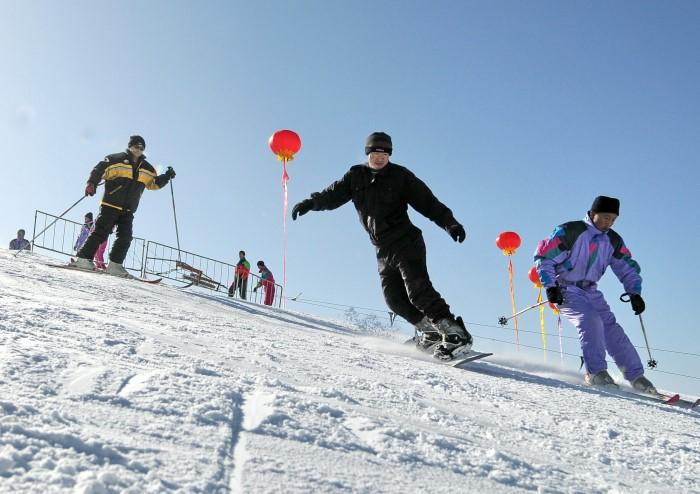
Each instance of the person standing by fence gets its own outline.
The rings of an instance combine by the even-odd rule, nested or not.
[[[10,241],[9,246],[9,250],[30,250],[30,242],[24,238],[26,233],[24,229],[19,229],[17,232],[17,238]]]
[[[90,233],[93,231],[94,227],[93,212],[87,212],[84,218],[84,223],[79,233],[78,237],[74,246],[74,249],[76,252],[80,250],[86,241]]]
[[[245,257],[245,251],[241,250],[239,253],[239,259],[235,269],[234,281],[229,288],[229,296],[233,297],[236,290],[238,287],[240,298],[244,300],[247,298],[247,283],[250,271],[250,264]]]
[[[261,260],[256,263],[260,274],[260,280],[252,291],[256,292],[261,286],[264,288],[264,304],[270,306],[273,304],[275,293],[275,282],[273,274],[266,266],[264,262]]]

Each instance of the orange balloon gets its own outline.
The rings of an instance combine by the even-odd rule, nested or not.
[[[520,236],[516,233],[511,231],[507,231],[499,234],[496,240],[496,246],[503,251],[503,254],[509,256],[515,253],[521,244]]]
[[[542,286],[541,281],[540,283],[539,275],[535,266],[532,266],[528,273],[528,277],[534,284],[537,288],[541,288]]]
[[[292,160],[301,147],[301,140],[298,134],[293,131],[284,129],[276,132],[269,138],[269,146],[273,153],[281,160]]]

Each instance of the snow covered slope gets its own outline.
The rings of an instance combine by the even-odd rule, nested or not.
[[[8,251],[0,249],[0,493],[34,492],[127,493],[164,492],[320,493],[327,492],[379,493],[496,492],[698,492],[700,481],[700,413],[632,398],[613,396],[573,384],[573,376],[546,377],[541,371],[514,369],[496,359],[471,365],[474,371],[455,369],[415,354],[397,343],[363,336],[338,323],[209,294],[50,268],[40,255],[23,255],[14,260]]]

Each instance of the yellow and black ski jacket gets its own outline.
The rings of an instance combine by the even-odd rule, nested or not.
[[[88,182],[96,186],[103,178],[105,182],[105,189],[101,205],[106,206],[133,213],[137,210],[141,196],[145,188],[152,190],[160,189],[168,183],[169,179],[165,174],[157,175],[152,165],[142,156],[137,159],[130,152],[126,151],[109,155],[97,164],[91,172]]]

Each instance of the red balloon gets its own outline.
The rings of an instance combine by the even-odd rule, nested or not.
[[[301,148],[301,140],[298,134],[290,130],[279,130],[272,135],[269,139],[269,146],[273,153],[281,160],[292,160],[294,156]]]
[[[507,231],[499,234],[496,240],[497,247],[503,251],[504,255],[510,256],[518,249],[521,244],[521,240],[519,235],[514,232]]]
[[[534,283],[537,288],[538,288],[542,287],[541,280],[540,282],[539,275],[535,266],[534,266],[529,270],[528,275],[529,279]]]

